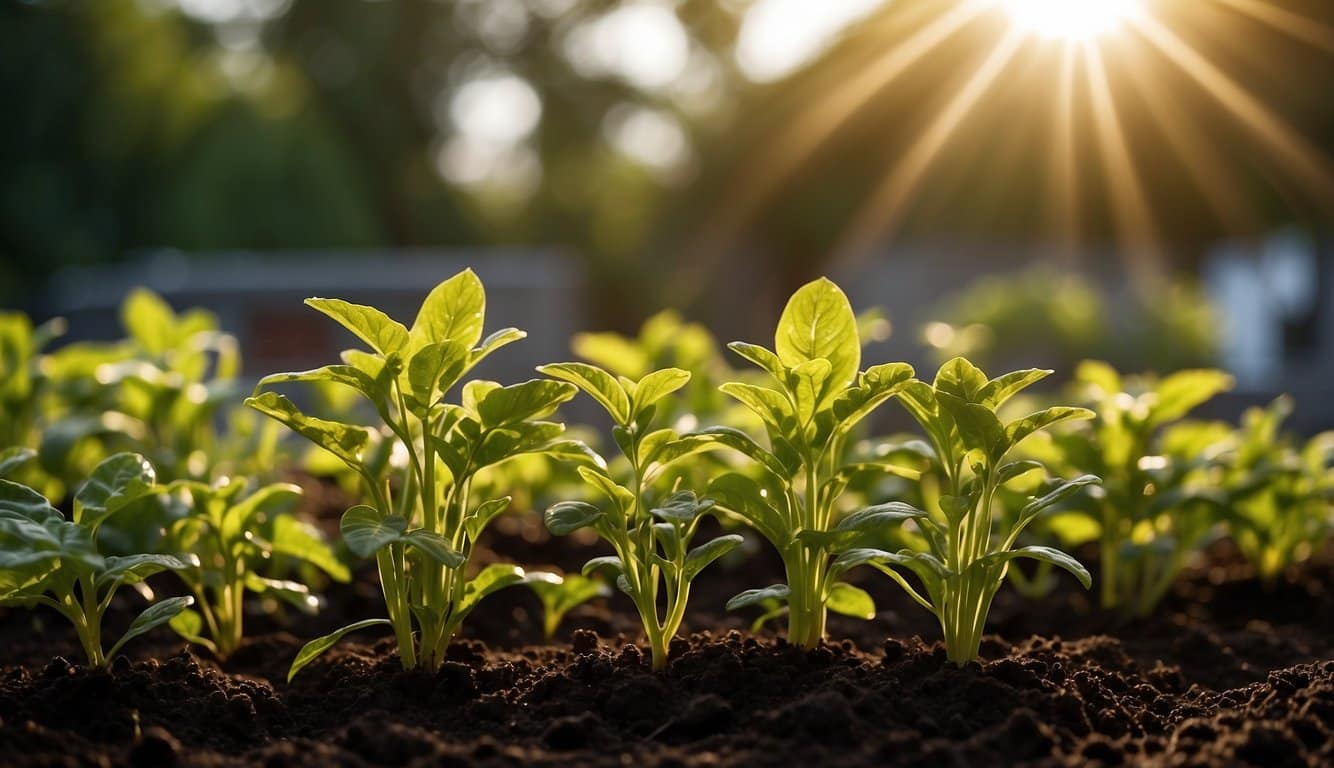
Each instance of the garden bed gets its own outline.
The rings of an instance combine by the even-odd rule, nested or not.
[[[239,653],[222,665],[194,653],[161,629],[104,672],[89,672],[63,659],[77,659],[78,645],[58,620],[33,633],[31,612],[6,611],[0,626],[5,652],[0,680],[0,747],[13,765],[356,765],[369,764],[546,765],[987,764],[1113,764],[1127,761],[1178,764],[1328,765],[1334,757],[1334,556],[1327,551],[1267,594],[1228,545],[1212,548],[1208,567],[1188,571],[1154,619],[1120,626],[1089,610],[1087,594],[1071,586],[1040,602],[1025,602],[1005,589],[998,598],[980,662],[959,669],[947,663],[931,617],[878,578],[864,580],[881,607],[874,622],[832,619],[829,645],[801,652],[769,634],[744,632],[741,617],[717,612],[737,582],[760,583],[775,563],[757,557],[741,572],[723,570],[700,579],[686,626],[699,631],[675,643],[668,670],[652,674],[624,595],[576,608],[553,645],[541,645],[534,598],[524,589],[506,590],[479,609],[439,674],[401,672],[390,639],[344,643],[287,684],[285,671],[303,640],[348,619],[372,615],[377,597],[372,573],[331,592],[329,611],[286,628],[259,626]],[[512,530],[492,537],[492,549],[575,560],[586,553],[523,538]]]

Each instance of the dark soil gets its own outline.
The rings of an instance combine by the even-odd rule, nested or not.
[[[344,644],[286,684],[285,671],[301,642],[349,620],[380,614],[373,575],[332,589],[328,611],[284,626],[256,616],[251,640],[225,664],[195,655],[164,631],[142,639],[107,672],[90,672],[63,660],[78,658],[72,636],[53,614],[0,613],[0,765],[262,765],[266,766],[457,765],[1092,765],[1096,764],[1334,766],[1334,555],[1328,551],[1267,593],[1226,545],[1210,552],[1210,567],[1189,572],[1153,619],[1124,625],[1090,610],[1086,593],[1067,585],[1044,601],[1028,602],[1005,590],[998,598],[981,662],[960,669],[946,663],[934,620],[879,578],[865,581],[882,610],[872,623],[833,618],[830,645],[806,653],[765,632],[750,636],[742,618],[718,612],[727,595],[776,580],[773,563],[763,550],[742,569],[706,571],[693,595],[687,624],[696,633],[675,643],[669,669],[653,675],[622,596],[576,608],[554,645],[541,645],[537,603],[525,590],[507,590],[479,609],[439,674],[401,672],[391,643],[369,632]],[[572,567],[599,550],[594,543],[550,542],[515,519],[499,529],[492,548],[518,561]]]

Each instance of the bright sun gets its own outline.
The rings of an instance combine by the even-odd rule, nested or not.
[[[1144,9],[1144,0],[1000,0],[1016,27],[1033,34],[1070,41],[1087,41],[1114,31],[1126,21],[1142,16]]]

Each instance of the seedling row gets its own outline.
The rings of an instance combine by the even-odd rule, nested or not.
[[[747,541],[773,548],[783,564],[783,582],[755,585],[728,600],[726,608],[783,628],[790,643],[810,648],[826,640],[828,612],[869,619],[877,613],[872,597],[848,579],[855,568],[876,572],[937,618],[949,661],[963,665],[976,657],[994,596],[1006,582],[1028,598],[1041,598],[1068,577],[1093,590],[1101,609],[1129,618],[1151,614],[1183,570],[1215,539],[1230,536],[1269,587],[1326,543],[1334,523],[1334,433],[1300,441],[1282,431],[1290,399],[1247,411],[1237,424],[1191,418],[1196,408],[1233,385],[1225,372],[1204,369],[1130,376],[1088,360],[1063,390],[1031,389],[1053,372],[1029,368],[991,376],[960,356],[927,375],[902,362],[865,360],[863,341],[872,325],[828,279],[811,282],[790,297],[768,346],[733,341],[725,354],[707,331],[668,312],[651,318],[637,338],[583,333],[572,344],[577,360],[541,365],[530,380],[505,385],[471,376],[478,363],[526,335],[515,327],[487,332],[485,288],[466,270],[434,287],[409,326],[370,306],[317,297],[305,302],[363,343],[322,368],[266,375],[241,403],[238,345],[206,311],[177,312],[149,291],[135,291],[121,308],[127,338],[113,343],[76,343],[46,352],[62,331],[59,321],[36,327],[21,313],[0,314],[0,604],[59,614],[72,625],[90,666],[106,666],[131,640],[163,624],[221,659],[241,646],[248,612],[318,611],[329,583],[349,580],[360,561],[373,562],[383,597],[382,611],[308,642],[292,662],[289,678],[354,631],[392,632],[403,667],[435,670],[478,602],[504,588],[531,588],[543,606],[542,632],[552,637],[570,609],[617,592],[639,617],[655,670],[665,667],[697,577],[710,568],[746,573]],[[478,543],[499,515],[540,513],[551,535],[595,536],[605,550],[574,575],[529,570],[521,563],[477,564]],[[294,469],[332,480],[353,498],[332,538],[299,514],[301,489],[285,481]],[[101,623],[117,594],[132,591],[143,608],[120,638],[104,638]],[[605,411],[611,434],[564,422],[559,410],[578,397]],[[913,433],[879,435],[877,412],[897,408],[917,426]],[[1092,571],[1074,553],[1094,554]]]

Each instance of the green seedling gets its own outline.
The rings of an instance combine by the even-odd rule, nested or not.
[[[345,351],[342,363],[302,372],[275,374],[262,379],[247,404],[279,421],[331,453],[359,476],[369,503],[347,509],[340,522],[344,543],[357,557],[375,557],[388,616],[354,623],[306,645],[290,668],[293,675],[349,632],[380,624],[393,627],[403,667],[436,670],[444,660],[446,648],[467,615],[489,593],[524,581],[524,570],[512,564],[491,564],[470,577],[468,565],[476,541],[488,524],[509,505],[508,496],[477,501],[470,489],[476,474],[516,456],[540,452],[582,454],[582,445],[558,440],[564,425],[542,419],[575,394],[574,386],[545,379],[508,386],[474,379],[461,388],[461,403],[446,403],[444,398],[476,364],[496,350],[527,335],[511,327],[482,338],[486,298],[480,279],[469,269],[436,286],[425,299],[410,330],[375,308],[335,299],[310,298],[306,303],[344,326],[371,349]],[[370,402],[381,423],[375,428],[307,416],[285,397],[264,388],[281,382],[332,382],[354,390]]]
[[[195,609],[186,609],[174,617],[170,626],[186,639],[207,648],[222,659],[235,652],[244,636],[243,619],[246,592],[276,597],[306,612],[313,612],[319,605],[306,583],[263,576],[276,558],[285,565],[310,564],[339,582],[351,579],[347,567],[338,559],[317,530],[288,513],[300,496],[300,488],[290,484],[272,484],[247,493],[252,484],[243,478],[233,478],[211,485],[195,481],[179,481],[168,486],[170,502],[186,510],[170,527],[164,544],[169,551],[193,554],[193,564],[176,572],[195,598]]]
[[[846,509],[845,489],[860,473],[896,471],[893,464],[868,460],[844,463],[846,443],[855,428],[879,406],[900,392],[913,375],[912,367],[903,363],[879,364],[859,373],[861,349],[856,318],[844,293],[826,278],[802,286],[787,303],[777,326],[774,350],[736,341],[728,347],[769,374],[772,387],[739,382],[725,383],[720,389],[754,412],[766,427],[768,448],[738,430],[716,427],[700,432],[753,459],[759,471],[756,478],[737,472],[725,473],[710,484],[707,495],[760,532],[778,550],[785,567],[787,583],[744,592],[728,602],[729,609],[786,603],[789,641],[807,648],[817,646],[824,636],[827,610],[838,610],[864,618],[875,611],[868,595],[839,580],[847,568],[832,566],[833,552],[857,542],[873,530],[921,514],[904,504],[879,504],[861,509]]]
[[[610,596],[610,590],[601,580],[584,576],[580,574],[567,574],[563,576],[549,573],[529,573],[530,578],[526,584],[537,596],[543,607],[543,636],[549,641],[553,639],[565,616],[573,609],[596,598]]]
[[[1068,510],[1082,512],[1090,525],[1079,525],[1098,539],[1100,602],[1103,608],[1140,616],[1150,614],[1191,559],[1219,532],[1227,504],[1222,469],[1232,436],[1226,425],[1182,420],[1188,412],[1230,387],[1233,379],[1221,371],[1205,369],[1181,371],[1160,379],[1144,376],[1125,379],[1105,363],[1086,361],[1077,368],[1076,383],[1097,419],[1052,435],[1050,456],[1068,468],[1092,472],[1103,479],[1100,491],[1067,501]]]
[[[1251,408],[1244,414],[1229,468],[1229,523],[1234,541],[1255,567],[1266,589],[1273,589],[1285,570],[1309,557],[1334,531],[1334,432],[1320,433],[1299,446],[1280,432],[1282,423],[1293,409],[1290,397],[1279,397],[1266,408]]]
[[[944,363],[931,385],[915,379],[906,386],[898,399],[924,430],[936,455],[937,471],[943,475],[942,493],[938,499],[939,514],[917,516],[913,521],[928,545],[925,551],[905,550],[892,554],[865,548],[842,552],[836,563],[869,563],[887,573],[916,601],[937,616],[942,628],[948,660],[961,665],[976,658],[991,603],[1014,558],[1026,558],[1048,563],[1073,573],[1086,589],[1092,584],[1089,572],[1076,559],[1057,549],[1040,546],[1015,547],[1020,534],[1041,512],[1099,479],[1088,474],[1056,485],[1043,496],[1032,499],[1007,525],[996,494],[1008,482],[1040,466],[1031,461],[1007,461],[1007,455],[1026,438],[1061,421],[1092,418],[1094,413],[1082,408],[1054,406],[1005,423],[996,411],[1015,394],[1052,373],[1045,370],[1020,370],[991,379],[962,357]],[[925,588],[925,595],[911,585],[898,568],[909,570]]]
[[[585,481],[605,498],[601,507],[585,501],[563,501],[547,509],[543,520],[554,535],[565,535],[590,526],[616,553],[591,560],[584,568],[585,575],[604,570],[612,574],[619,589],[633,600],[651,646],[653,668],[658,671],[666,666],[668,647],[684,616],[691,582],[708,565],[742,543],[740,535],[725,535],[691,548],[698,524],[714,505],[711,500],[697,498],[693,491],[675,489],[660,494],[656,489],[675,463],[716,446],[713,436],[682,436],[670,427],[654,429],[654,413],[660,408],[671,411],[663,401],[688,383],[691,374],[681,369],[669,368],[648,373],[637,381],[624,377],[617,378],[600,368],[576,362],[541,366],[541,373],[575,385],[599,403],[613,419],[613,436],[629,465],[628,483],[617,482],[608,472],[602,460],[578,468]]]
[[[164,570],[182,571],[188,565],[176,557],[158,554],[139,554],[121,557],[103,556],[98,552],[97,533],[103,523],[136,500],[159,492],[152,466],[141,455],[124,453],[112,456],[98,465],[73,500],[73,520],[68,520],[40,494],[23,485],[0,479],[0,604],[48,607],[71,621],[90,667],[103,667],[120,652],[125,643],[169,621],[193,602],[191,596],[175,597],[155,602],[135,618],[124,635],[107,650],[103,650],[102,619],[121,585],[140,585],[148,593],[143,580]]]

